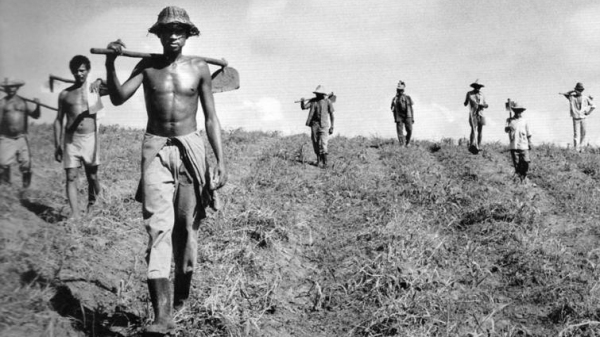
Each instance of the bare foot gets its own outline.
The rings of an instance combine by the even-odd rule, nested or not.
[[[81,219],[82,216],[80,211],[74,211],[66,218],[69,220],[76,220]]]
[[[176,331],[176,326],[173,320],[169,318],[169,320],[161,322],[155,322],[145,328],[142,335],[148,337],[153,336],[162,336],[174,334]]]
[[[86,215],[89,215],[96,211],[97,207],[96,208],[96,204],[88,204],[86,213],[88,214]]]

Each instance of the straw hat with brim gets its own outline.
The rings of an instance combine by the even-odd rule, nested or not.
[[[527,109],[520,104],[516,102],[513,102],[511,109],[516,112],[522,112],[526,110]]]
[[[327,93],[324,87],[320,85],[318,85],[316,89],[312,93],[319,94],[327,95]]]
[[[474,88],[480,88],[485,86],[483,84],[479,84],[478,81],[477,79],[476,81],[469,85]]]
[[[170,24],[178,24],[183,25],[188,27],[189,36],[196,36],[200,34],[198,28],[191,22],[189,17],[186,11],[182,8],[174,6],[165,7],[159,14],[157,21],[147,32],[158,35],[163,27]]]
[[[583,91],[584,89],[584,87],[582,83],[580,82],[578,82],[575,87],[574,90],[579,90]]]
[[[24,81],[20,80],[5,78],[3,82],[0,83],[0,86],[3,87],[19,87],[24,85],[25,83]]]

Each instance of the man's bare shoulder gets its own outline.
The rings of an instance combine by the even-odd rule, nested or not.
[[[142,58],[137,64],[135,68],[145,69],[146,68],[154,67],[165,62],[161,55],[154,55],[153,57],[147,58]]]
[[[20,97],[17,95],[15,95],[11,98],[3,97],[0,101],[0,107],[4,108],[6,106],[10,109],[18,110],[22,110],[26,105],[26,101],[25,101]],[[12,109],[11,107],[10,103],[11,105],[12,103]]]
[[[27,104],[27,102],[21,97],[17,95],[15,95],[13,99],[14,99],[16,103],[22,106],[26,106]]]
[[[193,62],[194,64],[207,65],[205,59],[199,56],[187,55],[181,57],[190,62]]]
[[[185,61],[194,67],[199,68],[204,68],[208,69],[208,65],[204,58],[197,56],[185,56]]]
[[[140,73],[144,73],[146,70],[151,69],[162,68],[164,65],[164,60],[160,57],[156,56],[158,57],[144,58],[142,59],[137,63],[132,72],[132,76],[133,76]]]
[[[63,100],[64,99],[70,94],[79,88],[81,88],[74,85],[71,86],[61,91],[59,95],[59,100]]]

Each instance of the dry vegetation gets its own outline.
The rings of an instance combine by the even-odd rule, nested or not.
[[[181,336],[600,336],[599,232],[600,150],[591,148],[581,155],[546,144],[534,149],[531,177],[536,186],[525,187],[516,183],[504,144],[488,144],[484,155],[474,156],[449,139],[436,143],[418,140],[412,148],[402,149],[390,139],[333,137],[330,142],[332,166],[327,171],[315,168],[307,135],[290,136],[237,130],[223,134],[231,180],[221,193],[225,206],[219,213],[212,213],[200,233],[199,267],[195,274],[192,301],[176,316]],[[35,168],[33,188],[21,194],[16,187],[0,187],[0,336],[137,336],[142,326],[152,318],[145,283],[144,251],[146,240],[139,204],[133,201],[139,168],[141,131],[106,127],[101,130],[104,153],[100,174],[104,191],[102,208],[81,221],[64,220],[67,213],[62,166],[52,161],[51,127],[45,125],[31,127],[31,142]],[[81,197],[86,196],[85,180],[81,175]],[[15,186],[21,177],[13,177]]]

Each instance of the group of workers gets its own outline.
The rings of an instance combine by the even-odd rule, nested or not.
[[[107,54],[105,63],[107,78],[91,81],[88,77],[91,65],[87,57],[79,55],[72,58],[69,67],[74,79],[72,85],[59,94],[57,118],[54,123],[55,160],[63,163],[66,174],[66,190],[73,217],[78,217],[81,212],[77,198],[77,170],[83,165],[89,185],[88,212],[93,210],[99,195],[98,167],[100,163],[98,135],[98,116],[103,108],[100,97],[108,95],[113,105],[123,105],[139,88],[143,88],[148,119],[142,146],[141,178],[136,197],[142,204],[143,216],[149,239],[146,255],[148,288],[154,312],[154,322],[144,329],[149,334],[170,334],[176,329],[171,310],[183,307],[190,294],[190,286],[196,265],[198,230],[206,216],[206,210],[212,203],[215,191],[226,184],[228,177],[222,146],[221,127],[215,108],[211,84],[211,74],[205,60],[199,57],[182,55],[188,37],[199,35],[199,31],[183,8],[168,6],[159,13],[157,21],[148,31],[159,38],[163,48],[162,56],[142,59],[122,84],[117,75],[115,62],[125,46],[120,40],[109,43],[107,48],[113,50],[114,54]],[[40,103],[33,99],[33,108],[16,93],[25,82],[6,79],[0,85],[5,95],[0,101],[0,178],[2,183],[10,183],[10,168],[15,162],[19,164],[25,189],[30,186],[32,173],[27,133],[28,118],[40,118]],[[328,136],[334,132],[334,109],[332,96],[320,85],[314,90],[315,98],[300,101],[302,109],[309,110],[306,125],[311,128],[311,138],[318,166],[325,169],[328,165]],[[522,179],[526,179],[531,145],[531,134],[526,120],[522,118],[524,107],[517,103],[510,106],[515,115],[506,121],[505,131],[509,134],[511,152],[516,172]],[[405,83],[400,81],[391,105],[400,144],[409,147],[411,140],[414,120],[413,101],[405,92]],[[469,108],[469,123],[471,127],[470,150],[474,153],[481,151],[482,131],[485,121],[483,110],[489,107],[480,89],[484,86],[475,80],[463,103]],[[585,119],[595,107],[591,98],[583,95],[583,86],[579,82],[573,90],[563,95],[569,100],[575,131],[575,147],[578,151],[585,140]],[[204,144],[196,122],[199,102],[204,116],[206,134],[216,159],[216,167],[209,168]],[[172,260],[175,264],[173,295],[169,279]]]
[[[108,48],[115,52],[106,56],[106,80],[88,80],[91,63],[87,57],[80,55],[74,56],[69,65],[74,78],[73,84],[59,94],[57,116],[54,123],[55,159],[63,163],[66,174],[67,193],[73,217],[79,217],[81,213],[77,199],[77,169],[83,165],[89,183],[88,212],[93,211],[100,189],[97,174],[100,162],[98,136],[98,116],[103,109],[100,97],[108,95],[113,105],[121,105],[131,98],[138,88],[143,87],[148,120],[142,146],[142,171],[136,199],[142,203],[142,212],[149,239],[146,255],[148,288],[154,312],[154,322],[143,329],[146,335],[160,335],[173,334],[176,329],[171,310],[182,308],[189,296],[193,272],[196,268],[198,230],[205,219],[207,207],[215,207],[215,191],[225,185],[228,178],[222,146],[220,121],[217,116],[213,98],[211,73],[205,59],[195,56],[185,56],[182,52],[188,37],[199,35],[199,30],[192,22],[184,9],[171,5],[161,11],[155,24],[147,30],[159,38],[163,48],[162,56],[141,59],[125,82],[120,83],[114,63],[126,45],[120,40],[109,43]],[[27,134],[28,117],[37,118],[41,115],[39,101],[34,99],[35,109],[16,93],[24,82],[7,79],[0,84],[6,94],[0,101],[0,177],[4,183],[10,183],[10,166],[17,162],[23,174],[23,187],[29,187],[31,180],[31,167]],[[215,167],[209,168],[204,142],[196,123],[199,104],[204,115],[206,135],[216,158]],[[173,259],[175,264],[173,292],[169,278]]]
[[[526,108],[516,102],[509,102],[506,107],[512,116],[507,119],[504,131],[509,135],[511,155],[517,177],[523,182],[528,183],[527,174],[530,161],[529,152],[532,148],[530,128],[526,119],[521,116]],[[578,152],[582,152],[586,137],[586,118],[595,108],[592,97],[583,94],[584,88],[583,83],[577,83],[573,90],[561,94],[569,101],[570,113],[573,120],[574,137],[573,141],[574,149]],[[471,129],[469,143],[469,151],[474,154],[482,152],[482,132],[486,121],[484,110],[489,107],[481,90],[485,86],[477,81],[470,84],[472,89],[466,94],[464,105],[469,109],[469,124]],[[412,136],[414,117],[412,98],[404,93],[406,84],[401,80],[397,85],[396,94],[392,101],[391,107],[396,125],[398,139],[400,144],[408,147]],[[406,130],[406,136],[402,133]]]

